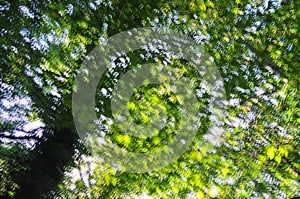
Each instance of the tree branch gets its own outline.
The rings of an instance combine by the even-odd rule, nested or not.
[[[24,140],[28,139],[27,140],[31,139],[40,140],[41,138],[35,135],[34,135],[37,131],[42,129],[42,127],[38,127],[40,128],[37,128],[27,132],[22,129],[19,128],[11,129],[11,131],[17,131],[22,132],[27,134],[31,134],[32,135],[20,136],[9,135],[5,134],[5,130],[4,132],[0,132],[0,139],[3,138],[15,140]]]
[[[294,171],[298,178],[300,175],[300,170],[293,165],[291,161],[284,157],[282,157],[282,160],[290,166],[293,171]]]
[[[261,52],[258,50],[251,44],[247,42],[245,42],[245,45],[254,53],[258,56],[263,59],[264,63],[265,64],[270,68],[272,72],[276,73],[278,75],[282,75],[283,73],[282,74],[282,69],[275,63],[266,55],[262,52]]]
[[[20,136],[6,135],[1,133],[0,135],[0,139],[3,138],[5,138],[15,140],[27,140],[31,139],[40,140],[40,138],[36,136],[32,135],[33,136],[22,136],[18,137]]]

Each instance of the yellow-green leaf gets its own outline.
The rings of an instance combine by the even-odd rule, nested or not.
[[[286,146],[280,146],[278,150],[280,154],[286,156],[284,157],[288,157],[288,151]]]
[[[134,110],[135,108],[135,104],[133,102],[129,102],[128,104],[128,108],[131,110]]]
[[[211,1],[207,1],[207,5],[210,7],[214,8],[214,3]]]
[[[227,168],[222,168],[221,170],[224,175],[226,176],[229,172],[230,170],[226,167]]]
[[[270,159],[271,161],[275,156],[275,154],[277,150],[275,147],[269,147],[267,150],[267,155]]]
[[[124,143],[126,146],[130,144],[131,140],[131,137],[128,135],[124,135]]]
[[[274,159],[279,165],[281,161],[281,156],[280,155],[276,155],[275,159]]]
[[[203,11],[206,11],[206,5],[204,3],[200,5],[200,9]]]
[[[221,57],[219,52],[216,52],[215,54],[215,58],[219,60]]]

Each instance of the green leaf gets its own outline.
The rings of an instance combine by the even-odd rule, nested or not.
[[[10,191],[7,192],[9,196],[13,198],[15,194],[14,192]]]

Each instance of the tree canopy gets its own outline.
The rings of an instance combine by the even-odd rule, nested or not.
[[[300,2],[295,0],[250,0],[244,1],[178,0],[168,1],[98,0],[54,1],[20,0],[12,1],[2,0],[0,4],[1,27],[0,106],[0,198],[206,198],[289,198],[300,196],[300,92],[300,75],[299,71],[300,55],[299,46]],[[97,85],[94,110],[101,122],[107,124],[112,116],[112,96],[118,80],[125,74],[143,64],[167,65],[174,69],[176,77],[192,79],[196,87],[189,89],[197,94],[197,101],[191,107],[199,112],[199,126],[188,150],[165,167],[148,172],[134,173],[120,171],[117,167],[95,157],[81,139],[74,123],[74,109],[72,99],[77,78],[82,71],[82,65],[97,46],[118,33],[141,27],[151,27],[159,30],[168,29],[187,36],[206,52],[209,59],[217,68],[224,85],[226,110],[221,124],[224,132],[220,133],[208,131],[214,123],[211,119],[214,111],[210,107],[212,95],[207,91],[201,71],[197,71],[185,60],[169,55],[165,49],[140,49],[119,56],[114,62],[114,70],[106,70]],[[128,109],[135,123],[147,124],[154,120],[158,123],[160,115],[152,109],[153,105],[165,114],[167,125],[151,137],[136,137],[125,133],[115,124],[105,135],[115,144],[128,151],[146,153],[156,150],[173,140],[178,126],[182,120],[179,107],[180,99],[176,94],[168,91],[168,85],[147,84],[135,90],[128,103]]]

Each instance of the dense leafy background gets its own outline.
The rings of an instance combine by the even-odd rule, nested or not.
[[[97,0],[55,1],[20,0],[10,1],[2,0],[0,4],[1,27],[0,32],[1,52],[0,83],[0,141],[0,198],[133,198],[147,195],[156,198],[289,198],[300,195],[299,179],[300,175],[300,113],[299,34],[300,14],[299,1],[285,0],[241,1],[179,0],[169,1],[123,0],[101,1]],[[73,123],[71,101],[72,88],[84,56],[92,50],[99,41],[134,27],[166,27],[190,36],[209,53],[221,73],[225,83],[228,115],[224,126],[226,133],[219,135],[209,135],[205,140],[203,135],[210,125],[210,121],[205,117],[190,150],[166,168],[146,173],[136,174],[117,172],[111,166],[93,159],[80,142]],[[111,135],[112,140],[131,150],[146,151],[158,146],[162,140],[168,140],[171,135],[162,133],[154,139],[141,142],[117,133]],[[98,115],[109,116],[109,98],[99,95]],[[138,55],[148,52],[137,52],[126,55],[133,65],[154,59],[155,55],[151,55],[147,60],[140,59]],[[112,87],[112,79],[107,79],[99,82],[99,90]],[[168,102],[170,113],[176,116],[176,101]],[[198,105],[203,113],[210,114],[205,105],[206,101],[203,99]],[[147,99],[151,105],[156,96],[154,88],[147,88],[148,92],[153,91],[151,97]],[[33,122],[39,124],[34,128],[27,124]],[[163,57],[159,57],[158,62],[168,61]],[[192,73],[185,68],[187,77]]]

